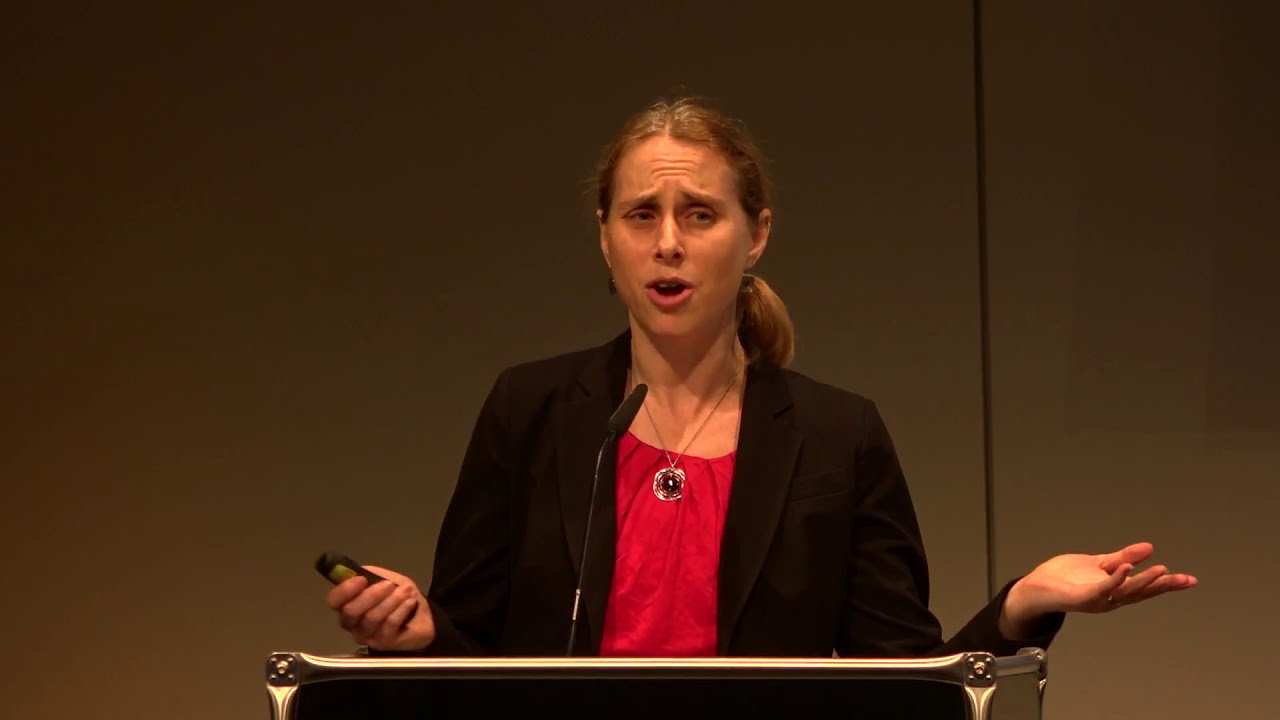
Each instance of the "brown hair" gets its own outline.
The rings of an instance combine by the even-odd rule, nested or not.
[[[743,124],[694,99],[684,98],[672,102],[660,101],[629,119],[611,144],[607,146],[597,170],[596,183],[597,204],[602,222],[607,220],[612,201],[616,171],[622,157],[636,145],[653,136],[664,135],[674,139],[704,145],[720,153],[734,170],[737,180],[739,202],[753,228],[758,221],[761,211],[769,207],[769,191],[762,155]],[[738,297],[738,335],[751,361],[761,359],[780,366],[786,366],[794,356],[794,327],[784,304],[777,294],[759,276],[748,276]]]

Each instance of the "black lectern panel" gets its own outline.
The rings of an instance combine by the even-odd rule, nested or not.
[[[659,720],[676,717],[745,718],[839,717],[843,720],[888,720],[911,719],[965,720],[967,712],[963,687],[934,681],[906,680],[757,679],[593,679],[524,679],[338,680],[309,684],[299,692],[296,720],[418,720],[450,718],[508,718],[541,717],[576,719],[597,718]]]

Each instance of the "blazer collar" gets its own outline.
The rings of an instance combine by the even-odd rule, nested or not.
[[[801,434],[794,429],[791,413],[792,400],[787,380],[779,367],[767,364],[753,364],[749,370],[745,389],[734,474],[720,551],[717,620],[717,655],[727,655],[732,636],[752,588],[756,582],[782,515],[801,444]]]
[[[785,376],[777,366],[755,363],[748,369],[733,481],[720,552],[717,618],[718,654],[726,654],[730,638],[758,576],[782,513],[801,441],[790,420],[792,400]],[[628,330],[588,355],[559,418],[557,460],[562,517],[574,573],[582,562],[583,542],[596,457],[605,436],[607,420],[622,399],[630,360],[630,334]],[[616,451],[602,458],[582,586],[585,617],[581,617],[575,654],[598,654],[603,637],[604,620],[616,557]]]
[[[592,516],[586,561],[583,566],[584,540],[597,455],[605,438],[607,422],[622,398],[630,361],[630,334],[629,330],[590,354],[571,388],[558,422],[557,463],[561,513],[575,579],[578,568],[583,567],[582,590],[578,637],[573,650],[574,655],[597,655],[602,642],[605,612],[611,587],[616,551],[616,447],[600,458],[600,472]]]

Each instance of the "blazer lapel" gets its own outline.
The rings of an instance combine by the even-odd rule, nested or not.
[[[589,357],[558,420],[556,453],[561,513],[574,576],[582,565],[584,541],[596,458],[606,434],[607,421],[622,398],[630,352],[630,333],[625,333]],[[575,643],[574,654],[598,654],[603,635],[603,622],[612,581],[616,549],[616,449],[603,457],[592,516],[588,552],[582,580],[582,604],[579,617],[579,638]]]
[[[734,474],[722,540],[719,569],[717,653],[725,656],[732,635],[752,588],[756,581],[784,509],[792,475],[801,444],[801,436],[791,425],[786,412],[791,406],[790,392],[780,368],[764,365],[750,370],[745,391]]]

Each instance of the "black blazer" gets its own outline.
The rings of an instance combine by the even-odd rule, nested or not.
[[[1061,613],[1046,619],[1034,637],[1013,643],[998,633],[997,620],[1009,585],[946,643],[928,606],[928,576],[925,555],[909,492],[888,433],[872,401],[775,366],[756,363],[747,374],[735,471],[723,536],[719,568],[717,653],[729,656],[911,657],[977,650],[1009,655],[1028,645],[1046,647],[1062,623]],[[500,374],[482,408],[440,534],[429,596],[438,634],[426,655],[564,655],[595,460],[611,413],[621,401],[630,357],[630,335],[625,333],[604,346],[510,368]],[[598,655],[614,566],[616,529],[614,456],[604,458],[583,585],[583,608],[574,654]]]

